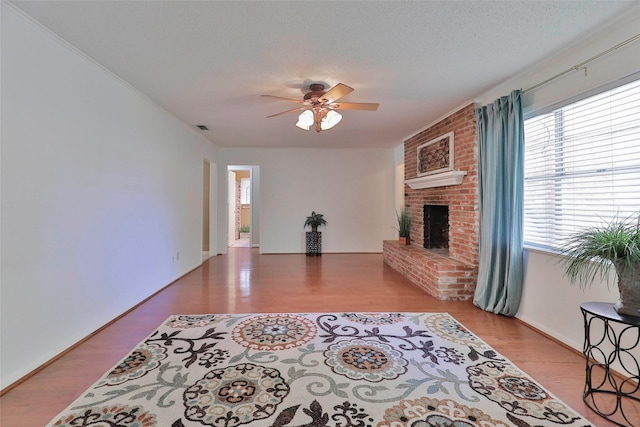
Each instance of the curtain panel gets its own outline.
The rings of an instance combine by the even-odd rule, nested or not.
[[[476,109],[476,113],[479,153],[479,166],[478,170],[479,190],[480,237],[478,280],[474,297],[474,304],[484,310],[508,316],[514,316],[517,312],[521,299],[523,278],[523,223],[524,153],[524,127],[521,100],[522,90],[515,90],[508,96],[501,97],[492,104]]]

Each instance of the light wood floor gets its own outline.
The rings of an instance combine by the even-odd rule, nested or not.
[[[318,258],[302,255],[259,255],[256,249],[230,247],[228,255],[210,258],[200,267],[180,279],[0,397],[0,424],[4,427],[42,426],[52,419],[171,314],[221,313],[379,311],[448,312],[549,390],[597,426],[613,426],[591,411],[582,401],[585,365],[581,354],[566,348],[536,332],[517,320],[487,313],[474,307],[471,302],[444,302],[433,299],[382,262],[382,254],[324,254]]]

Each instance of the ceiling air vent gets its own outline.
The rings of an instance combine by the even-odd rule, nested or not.
[[[210,129],[207,126],[203,125],[197,125],[198,128],[203,131],[207,131]]]

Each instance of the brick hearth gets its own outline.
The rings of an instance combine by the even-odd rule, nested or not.
[[[405,184],[405,208],[412,218],[411,237],[412,245],[403,248],[394,241],[385,241],[383,247],[385,262],[436,298],[447,300],[467,300],[472,298],[477,278],[479,230],[478,203],[476,126],[474,110],[475,106],[471,103],[430,127],[405,140],[404,144],[405,180],[417,179],[417,147],[433,139],[452,131],[454,132],[454,170],[467,171],[461,184],[419,189],[412,189]],[[427,205],[449,205],[449,251],[424,249],[423,207]]]
[[[415,245],[403,246],[396,241],[383,241],[383,254],[385,262],[435,298],[442,300],[467,300],[472,298],[474,293],[477,275],[477,268],[473,265],[456,260],[441,254],[441,250],[429,250],[421,248]]]

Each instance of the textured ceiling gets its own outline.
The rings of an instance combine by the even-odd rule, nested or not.
[[[330,1],[45,1],[11,1],[15,6],[190,125],[207,125],[210,130],[201,133],[220,147],[394,147],[407,136],[515,74],[558,51],[634,7],[637,2],[607,1],[424,1],[346,2]],[[294,108],[296,104],[260,97],[265,94],[301,99],[313,81],[332,86],[340,81],[356,89],[341,100],[345,102],[380,102],[378,111],[344,111],[342,123],[327,132],[305,132],[295,127],[296,113],[266,119],[267,115]]]

